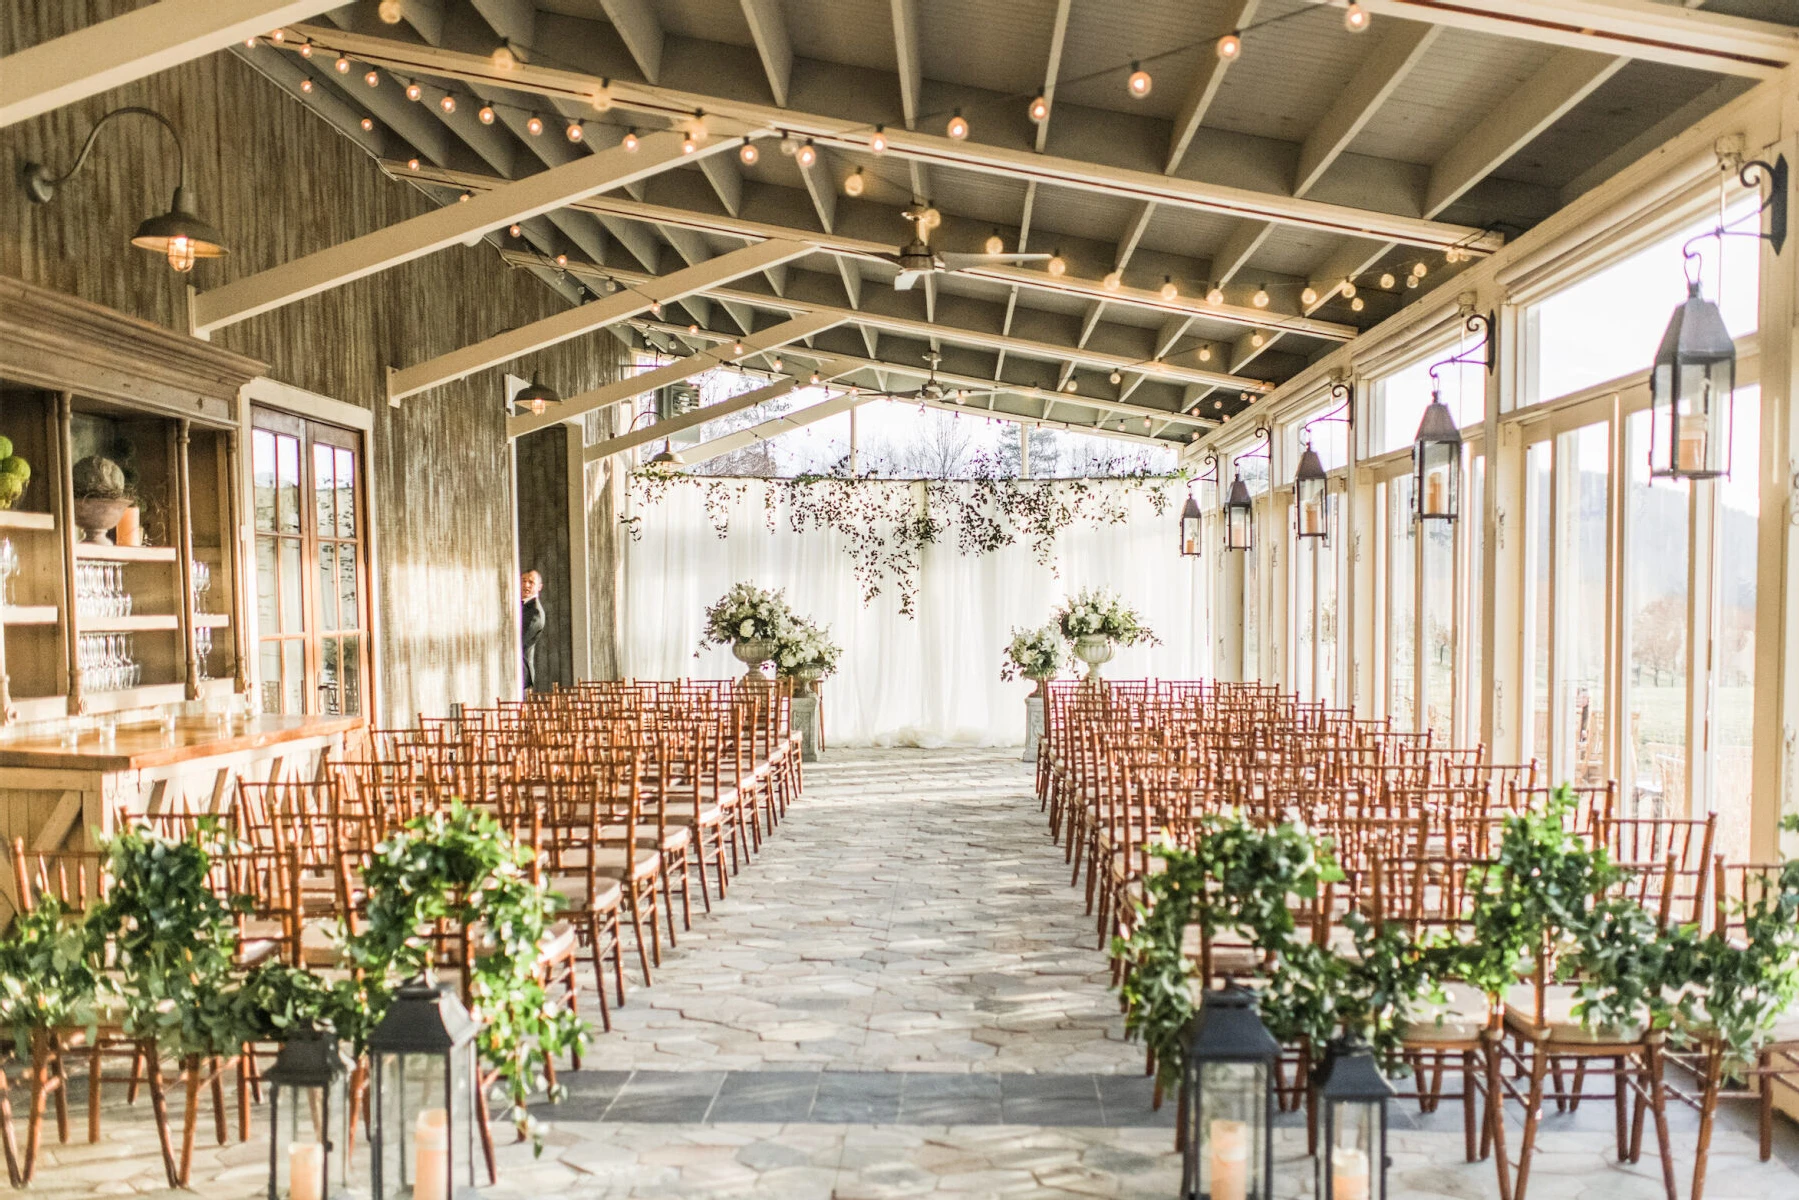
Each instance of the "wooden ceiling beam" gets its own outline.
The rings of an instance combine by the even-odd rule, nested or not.
[[[878,397],[877,393],[859,390],[840,392],[817,403],[773,418],[746,429],[733,432],[680,450],[683,464],[690,466],[748,447],[756,442],[768,440],[854,409]],[[720,404],[697,410],[712,418],[712,409],[726,407]],[[664,424],[660,423],[643,432],[653,433]],[[718,416],[728,415],[719,411]]]
[[[1200,66],[1192,86],[1184,97],[1171,131],[1169,148],[1164,173],[1172,176],[1178,170],[1192,141],[1220,90],[1232,60],[1223,58],[1208,47],[1194,52],[1201,56]],[[1229,21],[1230,30],[1241,30],[1251,24],[1261,0],[1232,0],[1223,16]]]
[[[507,418],[508,438],[516,438],[554,424],[573,419],[591,411],[626,401],[660,387],[679,382],[728,363],[734,356],[715,347],[679,360],[672,364],[616,381],[567,399],[553,412],[521,414]],[[744,336],[741,340],[750,354],[778,348],[829,328],[840,321],[835,315],[804,314],[772,327]]]
[[[1050,47],[1048,52],[1044,83],[1040,93],[1048,108],[1046,118],[1038,123],[1035,134],[1035,150],[1041,154],[1046,147],[1050,122],[1054,115],[1055,95],[1061,60],[1063,55],[1072,0],[1057,0],[1056,9],[1052,18]]]
[[[1303,143],[1298,159],[1294,189],[1295,196],[1307,195],[1419,61],[1441,33],[1441,26],[1401,20],[1380,21],[1374,31],[1375,43],[1350,80]]]
[[[0,128],[31,118],[203,56],[291,23],[307,20],[337,6],[342,0],[163,0],[0,58]]]
[[[681,134],[662,131],[645,137],[636,153],[614,148],[472,195],[469,201],[444,207],[200,293],[192,303],[195,332],[211,331],[404,263],[634,179],[643,178],[693,159],[681,149]],[[716,153],[729,148],[721,136],[695,152]]]
[[[664,43],[664,31],[650,0],[599,0],[603,10],[647,81],[652,84],[658,83]]]
[[[1786,25],[1735,17],[1645,0],[1360,0],[1362,7],[1378,18],[1387,15],[1610,56],[1620,56],[1754,79],[1768,79],[1799,60],[1799,29]],[[1329,0],[1341,7],[1347,0]]]
[[[748,24],[758,54],[763,64],[775,105],[783,108],[787,107],[793,64],[793,51],[779,0],[741,0],[742,10]]]
[[[1371,210],[1033,152],[1029,150],[912,131],[887,130],[888,153],[921,164],[963,170],[1130,199],[1263,220],[1348,236],[1375,237],[1428,248],[1464,247],[1479,255],[1495,250],[1505,241],[1500,234],[1401,214]],[[489,56],[407,44],[388,38],[310,26],[301,30],[328,47],[400,71],[458,78],[479,85],[497,85],[576,102],[589,96],[602,81],[593,75],[530,64],[497,67]],[[704,110],[711,121],[738,122],[770,134],[783,131],[852,153],[867,153],[872,130],[865,122],[613,79],[610,84],[613,107],[669,115]]]
[[[923,74],[920,46],[917,0],[891,0],[891,7],[897,70],[900,85],[902,114],[906,128],[915,129],[921,102]]]

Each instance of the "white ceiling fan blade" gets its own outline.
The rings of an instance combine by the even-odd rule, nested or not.
[[[893,286],[896,291],[910,290],[925,272],[913,270],[902,270],[896,275]]]
[[[939,260],[947,271],[955,271],[979,266],[1040,261],[1046,261],[1053,256],[1047,253],[1010,253],[994,254],[946,253],[939,256]]]

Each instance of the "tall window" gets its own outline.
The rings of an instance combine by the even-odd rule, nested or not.
[[[1738,390],[1733,407],[1732,475],[1715,483],[1718,508],[1715,672],[1716,698],[1710,729],[1715,761],[1712,806],[1719,814],[1719,850],[1738,862],[1749,857],[1749,805],[1752,783],[1752,734],[1754,705],[1759,497],[1760,394],[1758,386]]]
[[[1525,473],[1524,551],[1525,563],[1524,629],[1525,667],[1529,690],[1524,750],[1548,767],[1550,706],[1551,528],[1551,487],[1552,445],[1546,440],[1527,447]]]
[[[260,711],[273,714],[359,715],[368,711],[369,639],[360,436],[352,431],[258,408],[253,410],[252,469],[254,492]]]
[[[1619,779],[1628,814],[1645,816],[1679,815],[1686,813],[1688,683],[1690,660],[1688,637],[1691,488],[1685,480],[1650,480],[1651,413],[1646,410],[1631,414],[1625,421],[1627,478],[1624,515],[1622,576],[1625,703],[1629,722]]]
[[[1413,477],[1408,473],[1394,477],[1387,486],[1388,574],[1387,662],[1389,671],[1388,713],[1397,729],[1412,730],[1418,727],[1415,690],[1417,658],[1416,553],[1417,528],[1412,515]]]
[[[1601,421],[1559,436],[1556,459],[1556,690],[1553,778],[1584,786],[1601,785],[1609,778],[1607,747],[1607,592],[1609,466],[1609,424]]]

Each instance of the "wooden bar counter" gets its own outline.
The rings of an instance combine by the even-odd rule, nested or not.
[[[60,733],[0,741],[0,831],[8,848],[0,874],[0,920],[9,919],[17,898],[9,848],[16,837],[33,849],[86,848],[133,815],[164,812],[226,813],[232,804],[239,777],[253,781],[313,778],[326,751],[341,751],[345,737],[364,725],[361,717],[296,717],[258,716],[224,729],[212,718],[184,717],[170,733],[154,723],[118,727],[109,740],[93,729],[83,730],[72,746]]]

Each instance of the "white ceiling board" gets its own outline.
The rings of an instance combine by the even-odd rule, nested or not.
[[[892,34],[891,0],[781,0],[795,56],[895,73],[898,69]]]
[[[739,0],[656,0],[654,7],[665,32],[689,39],[713,41],[748,47],[753,46],[753,38]]]
[[[1383,103],[1346,152],[1413,163],[1431,164],[1441,160],[1457,140],[1497,106],[1502,104],[1550,58],[1556,48],[1457,29],[1447,29],[1409,73],[1405,85]]]
[[[1042,85],[1056,9],[1056,0],[1005,0],[974,7],[965,0],[919,0],[919,42],[925,79],[1004,93],[1034,94]],[[891,38],[891,16],[877,28]],[[927,85],[925,112],[934,110]],[[1023,101],[1014,104],[1022,118]]]

